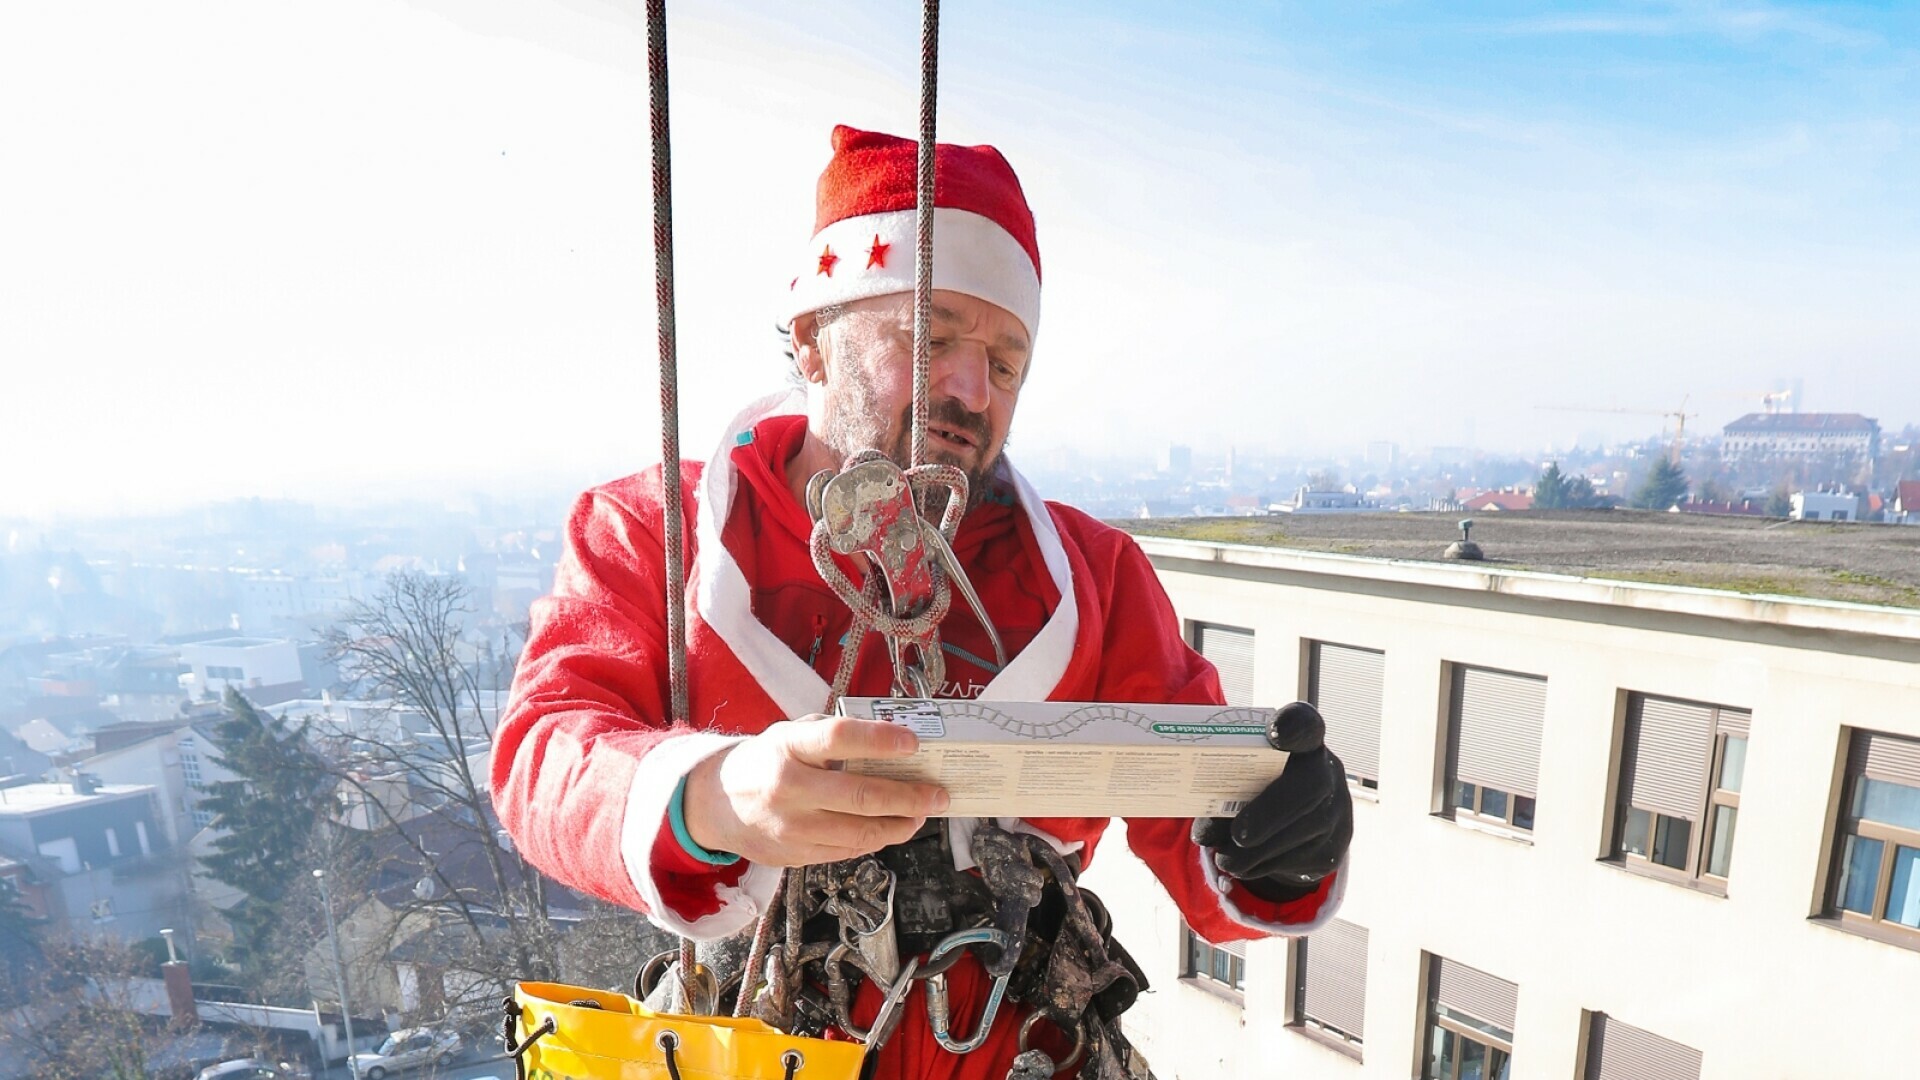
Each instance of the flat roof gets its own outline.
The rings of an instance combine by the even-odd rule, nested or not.
[[[228,648],[250,648],[287,643],[285,639],[271,639],[235,636],[230,637],[194,642],[193,645],[203,647]]]
[[[1137,519],[1114,522],[1134,535],[1271,547],[1372,558],[1554,574],[1915,609],[1920,609],[1920,526],[1780,521],[1747,517],[1618,510],[1460,513],[1347,513],[1224,518]],[[1472,539],[1487,556],[1481,563],[1457,563],[1442,557],[1447,545],[1460,537],[1458,522],[1473,519]]]
[[[85,803],[93,798],[123,796],[154,791],[152,785],[101,784],[92,795],[80,795],[75,793],[70,782],[53,783],[34,783],[0,789],[0,815],[29,813]]]

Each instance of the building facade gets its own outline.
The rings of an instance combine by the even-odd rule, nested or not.
[[[186,681],[196,693],[222,694],[230,687],[238,690],[299,684],[302,680],[299,652],[290,640],[235,636],[180,645],[181,658],[190,670]]]
[[[1279,549],[1142,538],[1196,646],[1218,660],[1230,701],[1317,701],[1356,798],[1356,833],[1340,919],[1312,937],[1219,948],[1192,936],[1143,868],[1108,842],[1087,877],[1155,986],[1126,1021],[1160,1077],[1217,1080],[1281,1077],[1871,1077],[1909,1075],[1920,1053],[1920,797],[1920,612]]]
[[[1877,421],[1855,413],[1751,413],[1724,426],[1721,447],[1722,461],[1730,465],[1832,459],[1871,463],[1878,454],[1880,430]]]
[[[170,846],[159,824],[156,790],[147,786],[95,784],[84,777],[74,783],[30,783],[0,790],[0,854],[27,866],[28,879],[39,891],[48,934],[54,937],[109,937],[128,941],[154,937],[162,927],[182,925],[187,913],[187,867],[178,849]]]

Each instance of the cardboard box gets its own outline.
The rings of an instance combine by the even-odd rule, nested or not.
[[[1097,703],[848,698],[840,703],[843,716],[890,721],[913,729],[920,738],[919,750],[909,758],[848,761],[846,769],[863,774],[936,783],[950,792],[952,816],[1084,817],[1231,817],[1282,772],[1288,755],[1269,746],[1267,734],[1276,710],[1244,707]]]

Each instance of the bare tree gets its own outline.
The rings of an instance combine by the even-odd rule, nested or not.
[[[0,1025],[0,1043],[11,1057],[32,1064],[32,1075],[43,1080],[145,1080],[148,1074],[147,1045],[158,1022],[147,1017],[135,999],[142,985],[134,980],[149,974],[149,958],[117,941],[51,943],[44,947],[45,965],[37,970],[27,997],[29,1002]]]
[[[473,613],[463,579],[405,572],[391,576],[377,598],[357,604],[325,638],[328,655],[356,691],[392,702],[392,723],[378,731],[358,730],[334,756],[343,794],[381,835],[386,864],[373,867],[374,877],[417,874],[416,883],[397,898],[395,932],[417,938],[428,926],[434,963],[457,998],[479,993],[497,998],[498,988],[516,978],[551,979],[558,975],[558,929],[551,918],[546,881],[514,851],[495,819],[483,764],[492,739],[497,703],[510,671],[511,650],[470,642],[463,632]]]

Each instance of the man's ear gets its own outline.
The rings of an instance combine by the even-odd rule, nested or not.
[[[807,313],[795,317],[791,323],[790,344],[796,367],[803,381],[808,384],[824,383],[825,377],[825,360],[819,337],[821,329],[817,313]]]

